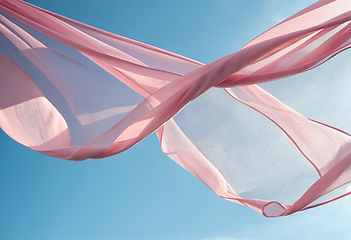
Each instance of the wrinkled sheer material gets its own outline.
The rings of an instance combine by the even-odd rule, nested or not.
[[[348,119],[351,83],[347,80],[351,73],[349,67],[338,64],[328,69],[329,59],[349,48],[351,43],[351,2],[347,0],[321,0],[292,16],[254,39],[238,51],[205,65],[187,58],[88,26],[42,9],[19,0],[0,0],[0,127],[17,142],[46,155],[69,160],[83,160],[87,158],[103,158],[124,151],[156,130],[163,152],[203,182],[216,194],[228,200],[248,206],[268,217],[282,216],[323,204],[349,194],[351,190],[351,125]],[[351,59],[346,50],[339,62],[349,63]],[[317,71],[323,72],[324,78],[314,76]]]

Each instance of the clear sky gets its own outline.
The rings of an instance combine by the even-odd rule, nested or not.
[[[243,240],[308,239],[351,239],[349,228],[351,217],[351,198],[347,197],[324,206],[281,218],[268,219],[248,208],[219,198],[198,180],[175,163],[161,152],[155,133],[127,151],[105,159],[74,162],[47,157],[26,148],[15,142],[0,130],[0,240],[171,240]],[[155,0],[108,0],[98,1],[76,0],[30,0],[29,2],[49,10],[99,28],[171,51],[206,63],[233,52],[262,32],[315,1],[311,0],[182,0],[175,1]]]

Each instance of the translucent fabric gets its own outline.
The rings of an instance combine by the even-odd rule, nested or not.
[[[292,16],[254,39],[238,51],[205,65],[195,61],[163,50],[97,29],[44,10],[19,0],[0,0],[0,127],[17,142],[46,155],[69,160],[83,160],[89,158],[102,158],[116,154],[129,148],[153,132],[157,133],[163,152],[203,182],[219,196],[231,201],[248,206],[268,217],[282,216],[323,204],[350,193],[351,169],[351,122],[348,118],[351,85],[348,80],[350,58],[347,51],[334,59],[327,61],[351,46],[351,2],[347,0],[321,0]],[[323,73],[324,79],[314,77],[316,70]]]

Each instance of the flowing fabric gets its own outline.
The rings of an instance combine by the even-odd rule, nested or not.
[[[349,92],[351,87],[347,75],[326,80],[313,78],[314,71],[323,70],[323,63],[350,47],[351,41],[351,0],[321,0],[280,23],[251,41],[238,51],[205,65],[196,61],[141,43],[88,26],[19,0],[0,0],[0,126],[6,134],[24,146],[49,156],[76,161],[92,158],[103,158],[122,152],[156,131],[163,152],[209,187],[215,193],[225,199],[248,206],[267,217],[283,216],[323,204],[349,194],[351,190],[351,121],[345,117],[335,117],[339,112],[347,113],[351,99]],[[321,102],[330,100],[331,112],[324,112],[308,105],[314,99]],[[327,85],[334,91],[334,95],[325,91]],[[335,70],[327,69],[326,74]]]

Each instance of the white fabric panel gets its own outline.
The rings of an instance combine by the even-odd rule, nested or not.
[[[271,201],[277,201],[283,204],[292,204],[320,177],[312,165],[306,160],[293,143],[277,126],[265,117],[252,109],[238,102],[222,89],[212,88],[193,101],[174,117],[175,122],[186,135],[212,164],[219,170],[237,194],[242,198],[261,199]]]

